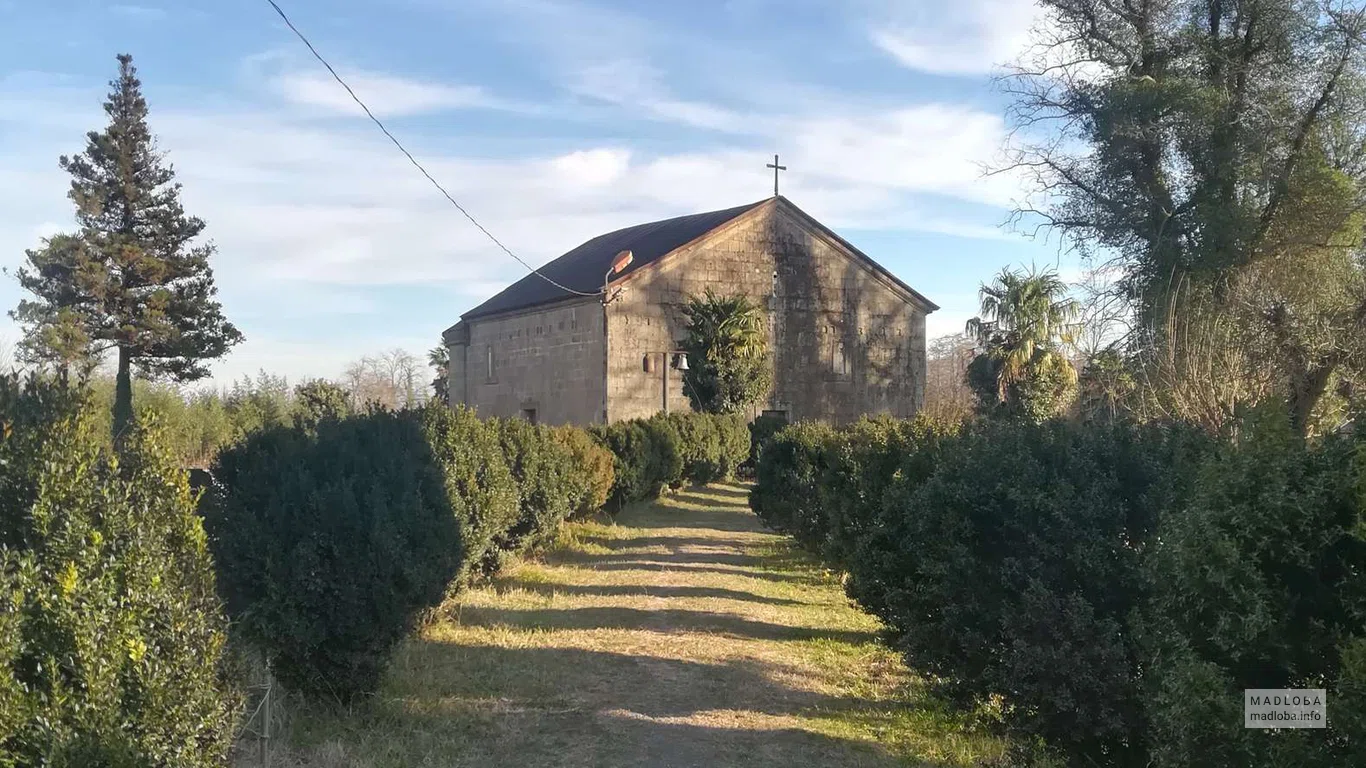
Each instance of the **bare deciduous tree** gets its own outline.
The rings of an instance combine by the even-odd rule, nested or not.
[[[948,420],[957,420],[971,415],[975,402],[974,395],[966,380],[967,366],[975,355],[975,342],[965,334],[960,333],[939,337],[929,342],[927,349],[926,383],[924,412],[931,416]]]
[[[378,354],[366,356],[348,366],[342,380],[357,405],[362,407],[372,403],[391,408],[405,408],[421,406],[428,399],[425,366],[418,357],[400,348],[395,348]]]

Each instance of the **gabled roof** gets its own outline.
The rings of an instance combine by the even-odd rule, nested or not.
[[[613,284],[628,279],[637,272],[654,264],[664,257],[745,214],[771,202],[796,215],[817,231],[922,305],[927,312],[938,310],[938,306],[833,231],[783,197],[776,197],[733,208],[684,216],[625,228],[592,239],[543,266],[537,271],[560,284],[584,293],[600,292],[613,258],[623,250],[633,251],[633,262],[622,272],[612,277]],[[536,274],[528,274],[493,297],[462,315],[462,322],[481,317],[526,309],[571,298],[576,295],[558,288]]]
[[[767,200],[733,208],[684,216],[633,226],[593,238],[540,268],[540,273],[573,290],[589,293],[602,290],[604,278],[614,257],[622,250],[633,251],[633,263],[613,278],[614,282],[656,261],[660,258],[763,204]],[[560,289],[535,274],[528,274],[493,297],[462,315],[465,320],[483,316],[518,310],[571,298],[573,294]]]

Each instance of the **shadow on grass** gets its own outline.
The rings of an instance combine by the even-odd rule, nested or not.
[[[763,596],[748,592],[715,587],[631,585],[575,585],[504,580],[496,584],[497,589],[518,589],[547,596],[556,595],[570,595],[608,597],[708,598],[736,600],[773,605],[799,606],[814,604],[798,600]]]
[[[781,573],[742,567],[730,567],[719,564],[672,562],[659,562],[640,555],[633,558],[593,564],[592,569],[603,571],[632,571],[663,572],[678,570],[699,573],[708,573],[726,576],[750,578],[792,584],[816,584],[824,581],[819,576],[787,573]]]
[[[583,553],[567,553],[555,558],[555,562],[581,565],[591,568],[598,568],[602,565],[625,561],[632,561],[661,564],[730,565],[730,566],[755,568],[767,565],[767,558],[755,555],[732,552],[716,551],[685,551],[681,552],[616,552],[609,554]]]
[[[740,766],[814,765],[835,768],[879,768],[906,765],[874,741],[874,733],[859,739],[810,731],[845,715],[855,724],[872,714],[904,710],[902,705],[848,696],[834,696],[788,685],[791,669],[753,659],[716,664],[583,649],[473,646],[423,640],[408,642],[396,660],[382,694],[368,707],[332,724],[328,713],[312,713],[298,722],[297,742],[306,747],[330,739],[354,764],[380,766],[421,765],[440,754],[442,766],[516,765],[522,768],[545,766]],[[938,766],[949,764],[921,759],[911,764]]]
[[[578,537],[579,542],[618,552],[626,550],[660,547],[665,547],[676,550],[686,547],[712,548],[723,547],[734,549],[741,549],[751,546],[751,542],[738,538],[694,536],[681,535],[677,536],[664,535],[617,538],[591,535]],[[588,558],[593,555],[583,555]],[[705,556],[705,552],[698,555]]]
[[[742,638],[771,641],[827,640],[854,644],[874,642],[878,636],[873,632],[790,626],[746,619],[732,614],[678,609],[642,609],[615,607],[590,607],[571,609],[516,609],[464,606],[458,615],[462,624],[503,625],[544,630],[567,629],[614,629],[655,631],[669,633],[713,633]]]

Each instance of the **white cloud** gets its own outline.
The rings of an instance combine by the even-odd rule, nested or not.
[[[220,250],[214,265],[226,313],[240,322],[249,339],[214,372],[221,381],[264,367],[290,376],[335,375],[346,361],[396,344],[420,352],[463,311],[526,273],[459,215],[366,120],[315,120],[307,110],[282,109],[268,97],[284,96],[290,105],[341,112],[350,101],[335,83],[291,71],[254,73],[266,84],[260,101],[227,103],[211,93],[189,105],[153,101],[152,126],[181,177],[187,211],[204,218]],[[887,109],[805,100],[762,120],[670,94],[654,70],[622,64],[620,81],[586,78],[579,84],[625,114],[642,107],[656,119],[710,129],[691,151],[668,151],[648,143],[548,137],[492,155],[486,145],[454,144],[438,136],[402,136],[428,169],[491,230],[529,263],[540,264],[598,234],[644,221],[751,202],[770,194],[769,146],[784,148],[784,193],[830,226],[917,230],[977,237],[1000,236],[991,226],[917,205],[919,195],[999,207],[1011,197],[1007,181],[980,178],[979,163],[990,159],[1005,135],[999,117],[954,105],[913,105]],[[56,155],[80,150],[83,132],[100,124],[99,93],[35,86],[23,78],[0,83],[0,266],[15,266],[40,236],[71,225],[65,178],[55,165]],[[418,82],[376,73],[361,73],[353,84],[385,114],[412,114],[495,103],[479,88]],[[394,304],[394,294],[436,288],[446,299],[443,307]],[[335,325],[318,344],[298,341],[297,327]],[[0,308],[12,306],[19,296],[11,283],[0,287]]]
[[[507,107],[478,87],[430,83],[382,74],[358,72],[342,72],[342,77],[377,116],[401,116],[461,109],[498,109]],[[358,116],[363,114],[362,110],[327,72],[294,71],[277,75],[272,82],[273,89],[286,100],[297,105],[319,108],[339,114]]]
[[[790,165],[793,173],[804,172],[835,178],[852,185],[872,185],[894,189],[945,195],[975,202],[1007,207],[1019,193],[1019,180],[1008,175],[984,176],[984,168],[999,152],[1007,130],[1000,116],[967,107],[941,104],[927,104],[868,114],[851,114],[793,120],[783,131],[794,150]]]
[[[732,110],[713,104],[679,98],[669,92],[659,71],[640,60],[619,58],[585,65],[574,74],[569,84],[570,90],[580,95],[615,105],[640,110],[649,118],[693,127],[726,132],[743,132],[749,123],[744,116]]]
[[[1038,16],[1033,0],[957,0],[953,2],[888,3],[870,31],[870,37],[877,46],[907,67],[930,73],[952,75],[985,74],[1017,57],[1028,45],[1030,31]]]
[[[550,164],[556,175],[571,183],[577,182],[593,187],[602,187],[617,181],[622,178],[629,168],[631,157],[631,151],[622,149],[592,149],[572,152],[552,159]]]

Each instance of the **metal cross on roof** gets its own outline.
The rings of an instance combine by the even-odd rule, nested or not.
[[[779,164],[779,155],[775,154],[773,163],[765,166],[774,169],[774,195],[776,198],[779,194],[779,172],[787,170],[787,167]]]

